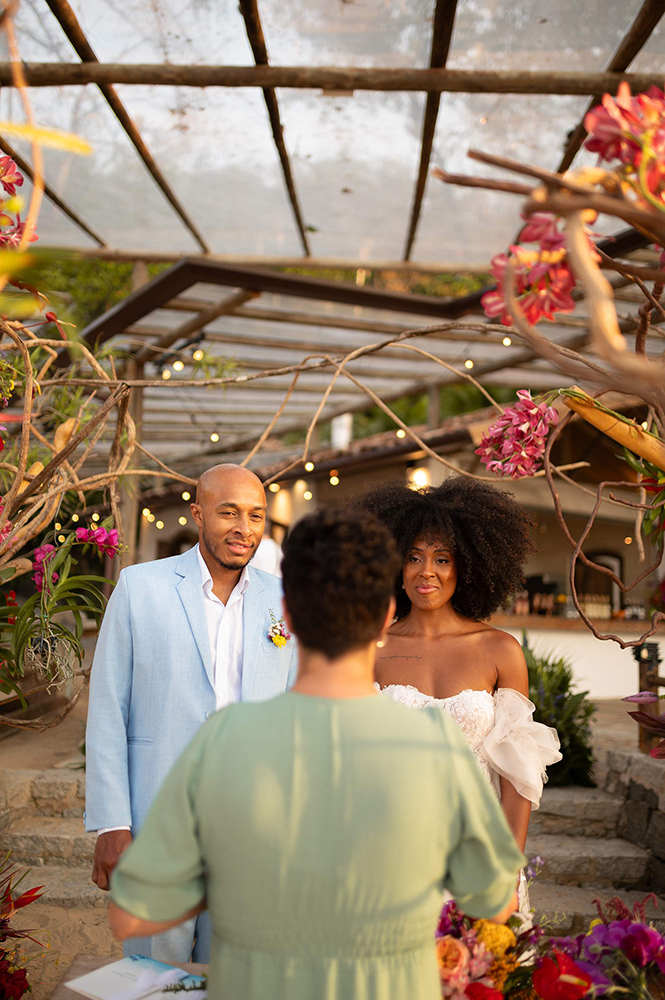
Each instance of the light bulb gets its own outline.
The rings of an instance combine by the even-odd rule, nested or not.
[[[162,379],[166,381],[171,379],[172,375],[171,371],[168,369],[163,369],[161,375]]]
[[[512,342],[511,338],[509,336],[505,336],[502,341],[503,345],[507,347],[511,346]]]
[[[467,359],[464,363],[465,368],[469,370],[473,368],[474,367],[474,363],[471,359]]]
[[[72,521],[76,523],[77,522],[79,521],[79,515],[75,513],[72,516]]]
[[[178,359],[173,362],[173,366],[172,366],[175,371],[179,372],[183,371],[184,367],[185,367],[183,361],[179,359]]]
[[[200,361],[204,358],[204,353],[202,349],[198,349],[194,351],[192,356],[195,361]]]
[[[305,465],[304,467],[306,471],[310,472],[314,470],[314,463],[310,461],[308,461]]]
[[[406,431],[400,428],[396,432],[396,436],[399,438],[404,438],[406,435]]]
[[[311,491],[308,490],[303,493],[303,499],[307,501],[311,500],[312,499],[312,495]]]
[[[153,523],[155,520],[155,515],[151,513],[148,515],[147,516],[147,520],[151,523]]]
[[[339,484],[339,477],[337,476],[331,476],[329,481],[332,486],[335,486]]]
[[[159,530],[163,529],[164,527],[164,522],[160,520],[156,521],[155,527]]]
[[[142,511],[143,516],[148,517],[150,517],[149,516],[151,512],[149,508],[148,507],[144,507]]]
[[[191,495],[188,491],[184,491],[182,494],[182,498],[184,501],[188,501],[191,499]]]
[[[60,543],[64,543],[66,540],[65,536],[64,535],[60,535],[58,536],[58,540]]]
[[[187,524],[187,519],[185,516],[181,516],[179,519],[179,524],[184,526],[185,525]]]
[[[633,539],[632,536],[627,536],[624,538],[624,542],[627,546],[628,545],[632,544]]]
[[[54,526],[54,527],[56,531],[60,531],[62,527],[61,523],[56,522]]]
[[[219,436],[216,432],[212,432],[210,436],[210,441],[214,443],[218,442],[219,440]]]
[[[281,487],[278,483],[271,483],[268,488],[272,493],[276,493],[280,491]]]
[[[96,522],[99,521],[100,515],[96,512],[92,514],[92,520]]]
[[[421,488],[429,485],[430,480],[429,471],[425,468],[417,468],[412,471],[411,480],[414,486]]]
[[[642,429],[646,430],[644,431],[648,430],[648,426],[649,426],[647,421],[643,421],[641,425]]]

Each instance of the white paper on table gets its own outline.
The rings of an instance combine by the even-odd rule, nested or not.
[[[100,968],[66,983],[69,988],[92,1000],[140,1000],[161,995],[164,988],[177,982],[181,982],[188,987],[203,983],[202,977],[193,975],[171,965],[137,955],[133,955]],[[193,1000],[193,994],[186,995]]]

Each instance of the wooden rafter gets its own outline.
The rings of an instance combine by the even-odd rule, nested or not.
[[[32,87],[77,86],[92,84],[103,86],[116,84],[131,85],[248,88],[273,88],[353,91],[524,94],[592,96],[600,92],[615,92],[622,81],[626,81],[634,92],[644,91],[653,86],[662,86],[662,72],[624,73],[599,72],[468,70],[362,67],[232,66],[167,64],[109,64],[86,62],[82,63],[24,63],[23,69],[27,84]],[[0,66],[0,86],[11,87],[13,83],[11,63],[3,62]]]
[[[424,195],[440,103],[440,92],[428,92],[423,122],[420,161],[404,254],[404,261],[409,260],[414,241]],[[457,5],[457,0],[437,0],[434,17],[430,58],[430,68],[445,68],[452,38]]]
[[[116,92],[111,82],[99,82],[99,89],[154,180],[198,244],[204,252],[209,252],[209,247],[166,180],[145,143],[139,131]],[[45,0],[82,62],[81,66],[99,66],[99,62],[68,1],[69,0]]]
[[[310,257],[310,250],[306,231],[296,191],[289,158],[283,138],[283,131],[277,99],[274,88],[268,86],[262,90],[270,122],[274,141],[278,154],[289,199],[305,256]],[[269,62],[258,6],[257,0],[240,0],[239,4],[256,65],[268,66]]]
[[[661,0],[644,0],[642,5],[631,27],[611,59],[607,67],[607,72],[623,73],[647,42],[665,12],[665,3]],[[587,134],[584,124],[586,113],[570,136],[557,171],[565,172],[571,165]],[[595,93],[586,111],[591,109],[601,98],[602,90]]]

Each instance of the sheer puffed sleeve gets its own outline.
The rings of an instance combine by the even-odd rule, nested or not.
[[[562,759],[559,749],[560,743],[556,730],[533,720],[534,704],[517,690],[510,688],[499,688],[495,695],[495,721],[493,727],[484,740],[480,752],[491,770],[494,784],[498,786],[499,775],[510,781],[520,795],[529,800],[534,808],[538,808],[544,784],[547,780],[546,767]]]

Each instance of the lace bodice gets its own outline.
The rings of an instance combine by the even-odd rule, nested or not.
[[[494,696],[486,691],[467,689],[449,698],[439,699],[426,695],[411,685],[389,685],[381,690],[394,700],[414,708],[421,708],[431,706],[438,706],[442,708],[455,719],[467,740],[486,777],[491,781],[491,776],[488,764],[482,752],[483,742],[494,726],[495,716],[495,703]]]
[[[499,688],[495,693],[479,690],[467,689],[449,698],[437,699],[424,693],[410,685],[390,685],[380,690],[394,700],[413,708],[437,706],[442,708],[455,719],[465,736],[483,772],[500,795],[500,777],[506,777],[521,795],[530,800],[534,808],[538,808],[546,775],[545,767],[560,760],[559,741],[556,730],[533,721],[534,704],[517,691],[509,688]]]

